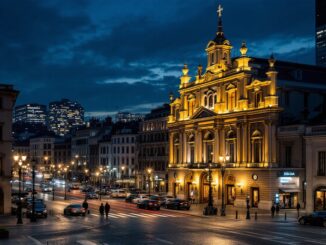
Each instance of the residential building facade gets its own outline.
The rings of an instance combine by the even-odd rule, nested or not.
[[[13,110],[15,103],[17,97],[19,92],[14,89],[12,85],[0,84],[0,214],[10,214],[11,210],[11,187],[10,185],[11,173],[13,165],[12,144],[12,134],[11,136],[12,128]]]
[[[168,137],[167,120],[170,113],[170,107],[167,103],[162,106],[153,110],[148,114],[146,115],[144,119],[140,124],[138,135],[138,146],[139,152],[137,174],[137,188],[147,189],[150,188],[155,191],[166,191],[167,187],[167,179],[168,155],[169,148],[168,147]]]

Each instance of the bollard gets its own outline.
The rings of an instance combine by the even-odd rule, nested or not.
[[[236,219],[238,219],[238,210],[236,210]]]
[[[257,220],[258,216],[256,211],[255,214],[255,220]]]
[[[287,219],[287,215],[285,211],[284,218],[285,222]]]

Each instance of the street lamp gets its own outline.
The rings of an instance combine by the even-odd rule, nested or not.
[[[221,164],[221,168],[222,184],[222,203],[221,212],[221,216],[225,216],[226,215],[225,210],[225,206],[224,189],[224,183],[225,167],[225,163],[230,160],[230,156],[228,155],[224,156],[220,156],[219,159]]]
[[[35,161],[33,158],[32,163],[32,214],[30,220],[32,222],[36,222],[35,209]]]
[[[123,180],[124,174],[125,166],[123,166],[121,167],[122,171],[121,176],[121,182],[123,186]]]
[[[148,177],[148,194],[150,197],[150,186],[151,182],[150,181],[152,169],[150,168],[147,169]]]
[[[52,199],[54,202],[55,190],[55,184],[54,180],[55,166],[53,163],[50,167],[51,167],[52,182]]]
[[[22,156],[16,155],[14,157],[14,161],[17,162],[18,162],[19,168],[19,199],[17,212],[18,212],[17,220],[17,224],[23,224],[22,217],[22,210],[21,193],[21,183],[22,165],[25,160],[26,162],[27,156],[23,155]]]
[[[208,175],[209,191],[208,200],[208,204],[205,208],[204,211],[204,215],[216,215],[217,213],[217,208],[213,207],[212,187],[212,181],[211,164],[212,166],[211,160],[209,160],[208,167],[208,169],[205,169],[208,171]]]
[[[67,171],[69,166],[66,166],[64,169],[65,184],[65,191],[64,200],[67,200]]]

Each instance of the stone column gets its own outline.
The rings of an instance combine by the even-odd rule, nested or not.
[[[242,163],[247,163],[248,160],[247,155],[248,154],[247,151],[248,151],[247,147],[250,142],[248,142],[248,135],[247,128],[247,124],[245,121],[242,125],[242,143],[243,141],[242,148]]]
[[[240,164],[241,160],[241,152],[242,148],[241,141],[242,143],[241,138],[242,138],[241,135],[241,124],[237,124],[236,127],[237,125],[237,129],[236,138],[237,136],[236,143],[236,160],[235,162],[239,164]]]
[[[271,133],[270,128],[270,122],[269,120],[265,120],[264,125],[264,157],[263,162],[268,163],[270,163],[271,155],[270,137]]]
[[[179,160],[178,164],[183,162],[183,135],[181,131],[179,131]]]
[[[173,141],[174,133],[170,132],[169,135],[169,163],[172,164],[174,163],[174,143]]]
[[[213,162],[217,163],[219,160],[220,152],[219,135],[219,131],[218,127],[215,127],[214,130],[214,142],[213,155],[214,159],[213,157]]]
[[[183,143],[182,141],[183,155],[182,162],[185,163],[189,162],[187,160],[187,136],[184,130],[183,135]]]

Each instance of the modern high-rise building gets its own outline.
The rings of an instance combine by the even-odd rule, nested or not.
[[[67,99],[63,99],[60,101],[51,102],[49,105],[48,121],[49,127],[54,133],[58,135],[63,136],[69,133],[71,129],[84,125],[84,109],[78,102],[74,102]]]
[[[316,64],[322,66],[326,66],[326,1],[324,0],[316,0],[316,51]]]
[[[15,123],[19,122],[35,124],[41,124],[45,125],[46,123],[46,118],[47,114],[46,113],[46,106],[44,105],[38,104],[32,103],[34,104],[26,104],[18,106],[15,107],[14,117],[14,121]]]

